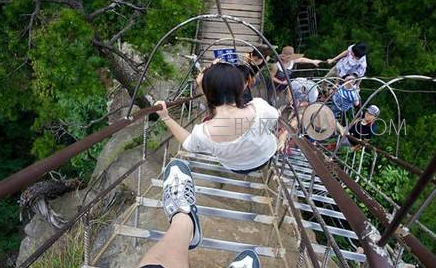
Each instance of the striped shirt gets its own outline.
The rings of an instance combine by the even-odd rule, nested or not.
[[[367,56],[364,56],[359,59],[355,59],[352,54],[352,47],[355,45],[352,45],[348,47],[348,54],[337,62],[336,67],[337,73],[339,77],[342,77],[348,74],[351,74],[356,73],[359,77],[363,77],[365,74],[367,66],[366,57]]]
[[[354,104],[360,102],[360,97],[358,92],[355,86],[354,86],[350,89],[346,89],[345,87],[341,86],[337,92],[333,95],[333,101],[336,107],[340,110],[345,112],[349,110]]]

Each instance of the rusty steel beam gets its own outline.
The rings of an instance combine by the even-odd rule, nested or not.
[[[311,144],[306,139],[294,137],[294,139],[297,145],[306,157],[330,194],[336,202],[338,206],[353,230],[356,234],[364,250],[368,263],[370,267],[384,268],[393,267],[390,262],[388,253],[382,248],[377,245],[372,234],[374,230],[370,223],[363,213],[348,195],[335,177],[333,171],[329,170],[331,163],[326,163],[323,155]],[[288,131],[294,132],[292,129],[288,128]]]
[[[436,153],[432,159],[429,163],[426,169],[419,179],[410,193],[407,198],[402,207],[398,210],[393,219],[387,227],[381,238],[378,243],[381,247],[382,246],[386,245],[389,239],[392,235],[397,229],[401,223],[401,221],[405,218],[415,202],[423,191],[424,191],[426,187],[433,177],[433,175],[436,171]]]
[[[360,187],[360,185],[346,174],[336,163],[332,162],[328,164],[330,164],[332,168],[338,176],[341,182],[343,182],[353,193],[380,222],[386,228],[390,223],[390,219],[389,214],[382,205],[375,200],[370,194]],[[398,240],[405,245],[410,252],[424,265],[427,267],[433,267],[436,262],[436,256],[429,250],[412,234],[406,229],[401,229],[396,235]]]
[[[0,199],[25,188],[31,184],[39,180],[46,173],[61,166],[75,156],[91,147],[95,144],[109,137],[123,128],[142,118],[146,115],[162,109],[161,105],[157,105],[145,108],[138,111],[130,118],[121,119],[110,125],[82,139],[55,153],[50,156],[39,161],[0,181]],[[202,95],[197,95],[193,97],[186,98],[173,102],[167,103],[167,107],[173,107],[194,99],[199,97]]]

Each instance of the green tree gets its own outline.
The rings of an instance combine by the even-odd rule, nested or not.
[[[134,62],[132,58],[118,49],[117,42],[127,42],[144,55],[144,62],[152,48],[165,32],[184,20],[200,12],[203,2],[199,0],[173,1],[167,0],[150,1],[146,0],[121,1],[99,0],[92,1],[72,0],[20,0],[20,1],[0,1],[0,139],[2,146],[0,153],[0,178],[4,178],[38,159],[45,157],[106,125],[105,119],[93,124],[88,124],[91,120],[102,117],[106,114],[107,90],[112,79],[116,79],[132,95],[136,81],[141,71],[141,63]],[[16,196],[0,203],[0,225],[3,231],[0,240],[0,264],[5,251],[15,249],[19,241]],[[79,155],[62,168],[62,172],[72,176],[79,176],[85,179],[93,169],[103,144],[99,144]],[[169,76],[175,73],[172,67],[164,62],[162,55],[158,55],[152,68],[162,76]],[[140,93],[135,101],[141,108],[149,104]],[[192,33],[196,26],[186,28],[180,33],[185,34]],[[140,91],[146,92],[145,85]]]

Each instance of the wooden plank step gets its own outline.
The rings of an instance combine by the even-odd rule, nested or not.
[[[226,48],[233,48],[233,41],[231,40],[225,40],[215,45],[220,46]],[[203,38],[201,40],[202,46],[206,46],[212,44],[218,40],[219,39],[215,39]],[[242,49],[243,47],[247,47],[251,49],[245,50],[243,51],[245,52],[249,52],[253,49],[250,46],[243,43],[240,43],[236,42],[236,46]],[[256,46],[260,45],[259,41],[252,41],[244,40],[251,44],[251,45]]]
[[[253,5],[258,5],[262,6],[263,2],[262,0],[220,0],[220,3],[223,4],[236,4]],[[213,0],[208,0],[205,2],[208,2],[213,4],[217,3]]]
[[[218,28],[224,27],[227,28],[226,24],[222,20],[218,21],[219,20],[213,21],[207,20],[209,21],[202,21],[202,27],[208,26]],[[241,23],[237,22],[228,21],[228,22],[232,28],[236,28],[237,29],[239,27],[243,29],[249,29],[249,28]],[[258,24],[252,24],[256,29],[260,30],[260,23]]]
[[[216,40],[226,38],[232,38],[232,36],[229,32],[227,33],[221,33],[205,32],[204,34],[203,32],[202,40],[208,39],[212,39]],[[251,43],[255,42],[259,43],[260,39],[257,35],[250,35],[234,34],[234,38],[243,40]]]
[[[205,32],[226,33],[229,33],[228,27],[223,23],[218,25],[216,24],[218,23],[208,23],[207,25],[203,25],[202,30],[203,34]],[[257,35],[256,32],[249,28],[243,25],[239,24],[232,24],[234,25],[230,25],[230,27],[235,34]],[[257,27],[255,28],[259,30]]]
[[[235,0],[235,3],[223,3],[221,4],[221,8],[224,10],[234,10],[245,11],[258,12],[262,12],[262,5],[256,5],[240,4],[240,2],[238,1],[236,2]],[[215,4],[211,7],[216,9],[216,4]]]
[[[261,23],[261,18],[242,17],[241,17],[236,16],[234,16],[238,18],[238,19],[250,24],[260,25]],[[223,20],[218,18],[207,18],[203,20],[206,21],[223,22]],[[236,21],[229,20],[229,22],[234,22]],[[211,14],[215,14],[217,13],[213,13]],[[228,13],[227,15],[229,15]]]
[[[222,14],[229,15],[237,17],[248,18],[256,18],[261,19],[262,15],[262,13],[261,12],[253,11],[244,11],[228,9],[222,9]],[[210,11],[209,12],[214,14],[218,14],[218,10],[213,8],[208,10]]]

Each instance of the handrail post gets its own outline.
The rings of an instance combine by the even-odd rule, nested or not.
[[[379,246],[383,246],[386,245],[389,239],[401,223],[401,222],[407,215],[412,206],[419,196],[424,190],[427,184],[433,179],[433,175],[436,170],[436,153],[424,172],[420,178],[404,203],[404,205],[399,209],[394,218],[388,226],[380,239],[378,243]]]

